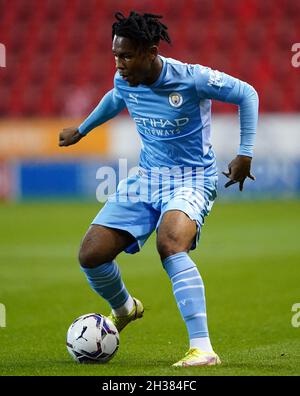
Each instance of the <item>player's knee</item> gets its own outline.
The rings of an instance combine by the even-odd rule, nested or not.
[[[112,261],[115,258],[107,254],[104,254],[96,249],[90,248],[90,249],[83,247],[81,247],[79,251],[78,259],[81,266],[81,267],[86,268],[95,268],[105,263]]]
[[[166,259],[168,257],[180,252],[187,251],[186,247],[182,245],[178,239],[176,238],[161,238],[157,240],[157,249],[161,259],[162,260]]]

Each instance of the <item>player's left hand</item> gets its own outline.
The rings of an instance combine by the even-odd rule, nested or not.
[[[242,191],[243,189],[243,185],[246,178],[248,177],[253,180],[255,180],[255,176],[251,174],[251,164],[252,158],[247,156],[241,155],[237,155],[237,157],[233,160],[232,160],[228,166],[228,172],[222,172],[226,177],[230,179],[225,185],[225,189],[226,188],[236,183],[239,183],[239,190]]]

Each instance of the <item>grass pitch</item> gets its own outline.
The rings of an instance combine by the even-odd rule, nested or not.
[[[215,349],[224,363],[219,367],[182,369],[169,367],[186,353],[188,343],[186,331],[173,298],[169,281],[161,266],[155,247],[154,234],[138,255],[121,254],[118,259],[125,282],[130,292],[143,301],[146,308],[144,318],[131,324],[121,334],[121,341],[118,353],[107,365],[80,365],[73,362],[65,347],[65,338],[67,329],[73,320],[80,315],[91,312],[109,313],[109,307],[89,287],[77,264],[77,253],[80,240],[99,208],[93,203],[54,203],[0,204],[0,302],[6,306],[7,326],[0,329],[0,375],[95,375],[100,376],[129,375],[159,375],[300,375],[300,329],[292,326],[292,304],[300,303],[299,272],[300,252],[299,237],[300,215],[300,201],[276,201],[270,202],[235,203],[228,204],[217,202],[203,229],[200,245],[191,255],[197,264],[205,283],[210,334]]]

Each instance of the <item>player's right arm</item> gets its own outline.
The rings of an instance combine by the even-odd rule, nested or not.
[[[237,156],[232,160],[228,166],[228,172],[223,172],[224,175],[230,179],[225,185],[226,188],[233,184],[238,183],[242,192],[244,182],[247,177],[255,181],[255,177],[251,173],[251,163],[253,155],[253,150],[256,132],[258,116],[258,105],[259,101],[257,92],[253,87],[245,82],[226,74],[200,65],[196,65],[194,72],[196,87],[199,99],[212,99],[234,104],[239,105],[240,129],[240,147]]]
[[[59,146],[67,146],[75,144],[85,136],[93,129],[111,119],[121,112],[126,106],[117,89],[115,87],[105,95],[97,106],[87,118],[83,122],[79,127],[72,127],[64,129],[59,135]]]

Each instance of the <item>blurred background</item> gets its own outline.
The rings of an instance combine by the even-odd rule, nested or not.
[[[247,182],[245,197],[293,197],[299,194],[300,186],[300,66],[300,55],[292,51],[292,45],[300,41],[300,2],[296,0],[151,0],[28,0],[0,0],[0,41],[6,48],[6,67],[0,67],[0,199],[5,200],[19,200],[35,198],[94,198],[97,185],[96,170],[105,163],[116,167],[119,158],[128,158],[131,166],[138,162],[140,143],[133,124],[125,113],[94,131],[76,146],[68,148],[58,148],[58,134],[62,128],[79,124],[97,104],[105,92],[111,89],[115,70],[111,47],[111,28],[116,10],[127,14],[130,10],[163,14],[173,45],[161,44],[161,54],[190,63],[199,63],[225,72],[246,81],[255,87],[260,97],[260,116],[253,170],[257,177],[257,183]],[[239,124],[236,106],[214,102],[213,107],[213,142],[221,171],[225,169],[238,150],[239,140]],[[237,190],[233,188],[224,197],[231,198],[236,196]]]
[[[7,309],[6,329],[0,327],[0,375],[177,375],[169,366],[186,352],[186,333],[157,253],[154,233],[139,255],[121,254],[117,259],[129,291],[144,302],[146,309],[145,319],[122,336],[121,347],[112,364],[99,368],[73,365],[65,349],[65,335],[71,321],[86,312],[108,313],[108,306],[90,288],[78,266],[77,257],[80,240],[101,206],[96,199],[98,168],[109,165],[117,169],[119,159],[128,157],[128,167],[138,164],[140,142],[133,123],[125,112],[106,124],[96,129],[74,146],[58,148],[58,135],[63,128],[79,125],[112,86],[115,69],[111,48],[111,28],[116,10],[126,14],[131,10],[163,14],[173,42],[172,47],[162,43],[161,54],[186,62],[203,64],[245,80],[257,89],[260,99],[260,114],[253,166],[256,182],[247,180],[242,194],[235,185],[224,191],[225,177],[221,173],[235,156],[239,146],[239,123],[237,106],[213,102],[212,135],[220,173],[220,200],[207,220],[199,248],[191,253],[205,282],[211,335],[214,347],[226,364],[212,375],[299,375],[299,327],[292,326],[292,307],[299,302],[300,148],[300,0],[0,0],[0,303]],[[201,375],[192,370],[187,375]]]

